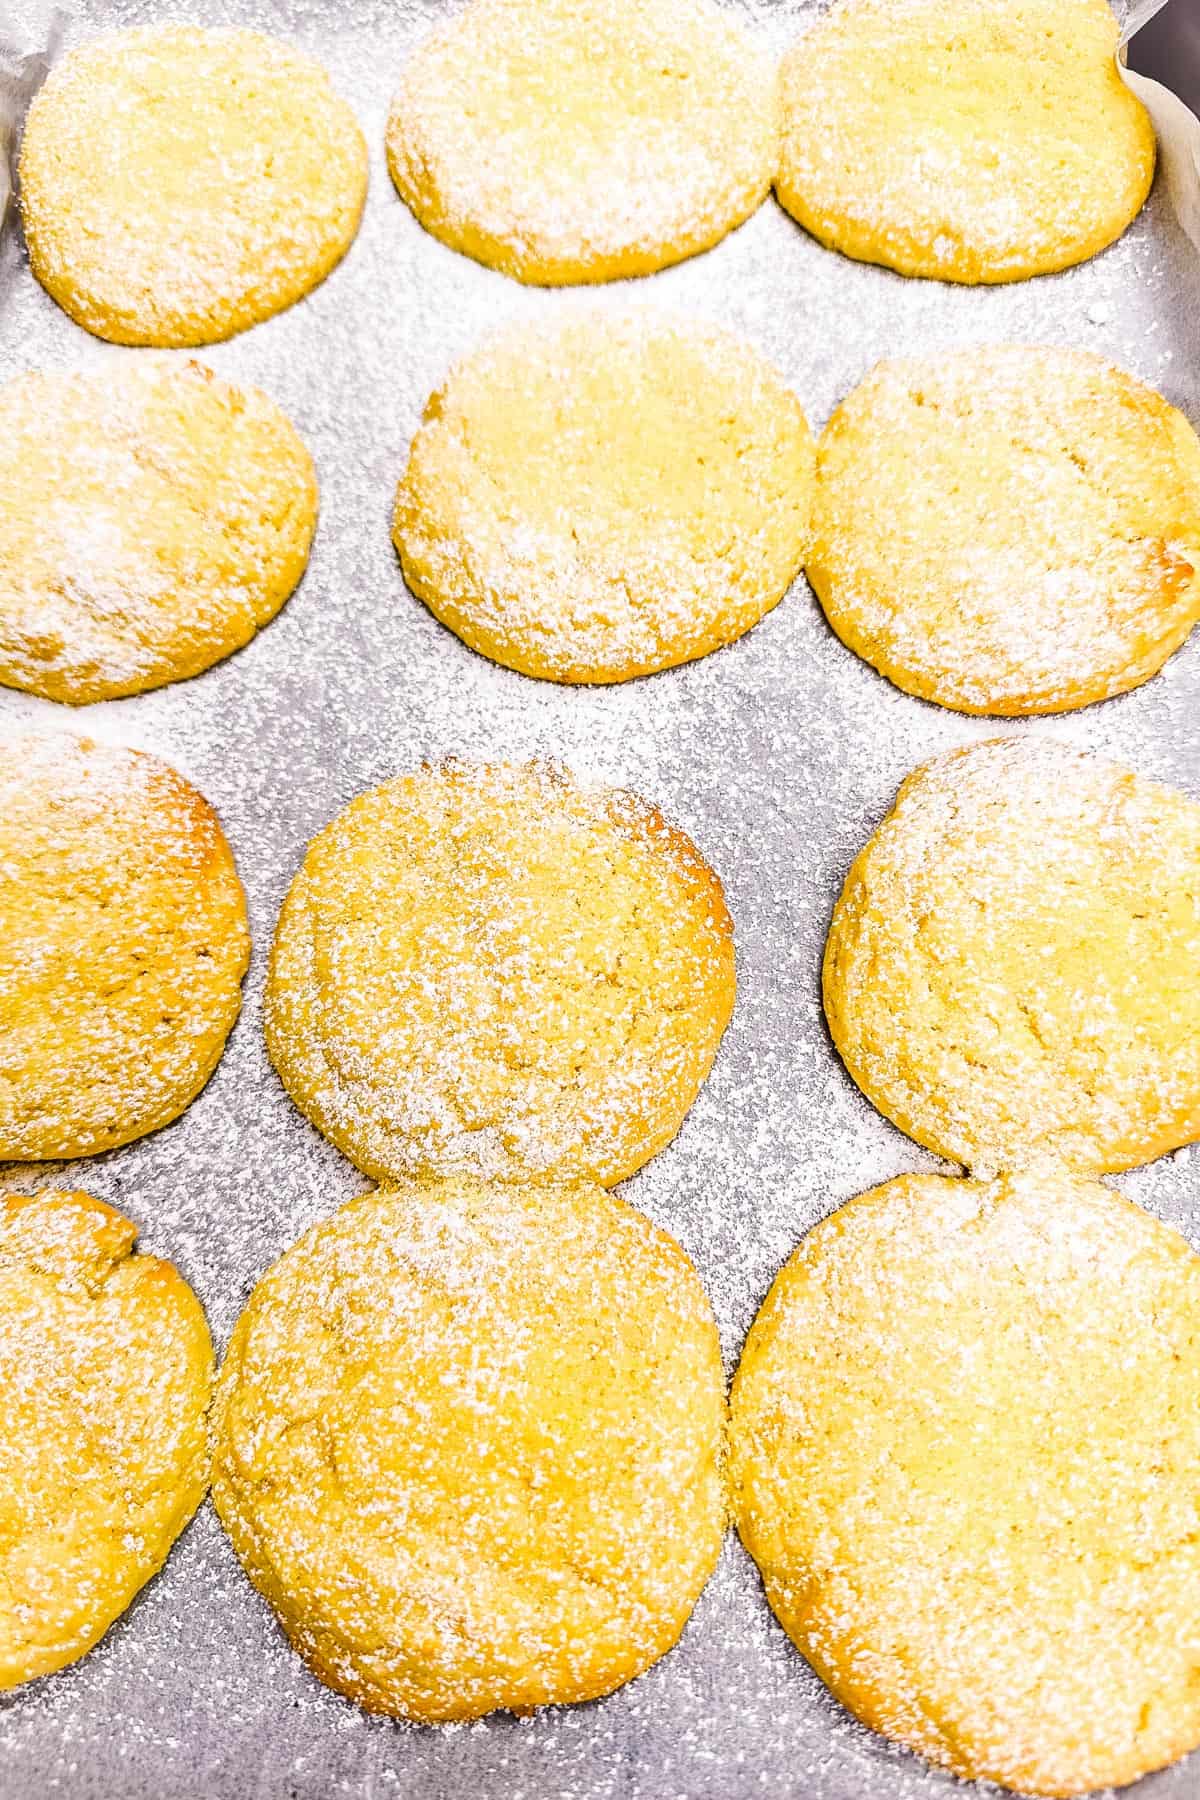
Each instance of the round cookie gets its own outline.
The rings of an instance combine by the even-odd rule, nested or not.
[[[0,739],[0,1160],[46,1160],[91,1155],[128,1142],[175,1119],[200,1091],[215,1067],[238,1011],[249,949],[245,902],[228,845],[210,805],[177,772],[151,755],[72,737],[50,734]]]
[[[74,705],[138,692],[198,673],[247,642],[287,599],[304,571],[316,519],[317,491],[311,458],[287,418],[263,393],[226,384],[196,363],[179,364],[153,355],[90,374],[26,374],[0,388],[0,683]]]
[[[297,1106],[359,1167],[372,1176],[467,1174],[507,1178],[594,1178],[608,1186],[630,1175],[673,1137],[706,1077],[732,1010],[735,984],[732,928],[719,881],[686,836],[633,794],[585,786],[552,766],[492,767],[450,763],[397,778],[356,798],[310,845],[281,910],[268,975],[264,1022],[270,1057]]]
[[[233,1335],[214,1402],[214,1503],[250,1578],[273,1606],[294,1646],[320,1679],[368,1709],[432,1723],[599,1697],[635,1677],[674,1645],[719,1556],[723,1533],[724,1382],[716,1326],[695,1269],[677,1244],[633,1209],[593,1186],[536,1186],[456,1181],[407,1184],[363,1196],[308,1232],[257,1285]]]
[[[983,1175],[1045,1162],[1109,1173],[1151,1160],[1200,1137],[1200,805],[1164,786],[1053,741],[998,740],[947,755],[917,770],[902,784],[894,809],[855,861],[834,912],[823,964],[825,1009],[833,1040],[855,1082],[882,1112],[918,1143]]]
[[[853,1200],[809,1234],[779,1275],[750,1333],[732,1391],[731,1453],[736,1520],[784,1629],[834,1693],[865,1723],[958,1774],[1044,1795],[1069,1795],[1129,1782],[1200,1745],[1200,1555],[1195,1474],[1200,1462],[1200,1261],[1181,1237],[1104,1187],[1052,1175],[984,1183],[906,1176]]]
[[[1139,211],[1151,187],[1156,143],[1148,113],[1120,79],[1115,62],[1119,28],[1105,0],[841,0],[791,49],[781,68],[782,148],[776,187],[781,204],[822,243],[860,260],[884,265],[905,274],[965,283],[995,283],[1022,279],[1082,262],[1115,240]]]
[[[815,456],[812,437],[797,399],[757,351],[713,325],[653,313],[613,317],[589,311],[552,324],[522,324],[504,331],[455,367],[425,409],[396,498],[393,535],[409,586],[464,642],[503,665],[547,680],[610,683],[690,661],[739,637],[780,600],[801,566],[808,546]]]
[[[333,90],[322,67],[304,53],[259,32],[158,25],[115,33],[77,48],[52,72],[29,109],[20,162],[22,209],[32,271],[63,309],[88,332],[117,343],[188,347],[223,339],[286,308],[316,286],[342,257],[357,231],[366,191],[367,148],[352,111]]]
[[[435,32],[407,63],[386,131],[389,166],[399,192],[425,228],[451,247],[525,282],[549,284],[604,281],[648,273],[707,249],[754,212],[771,188],[779,142],[774,69],[721,8],[707,0],[474,0],[464,13]]]
[[[137,1228],[115,1210],[85,1193],[48,1191],[33,1197],[0,1196],[0,1691],[72,1663],[93,1646],[161,1564],[207,1487],[206,1411],[212,1384],[212,1351],[203,1311],[191,1289],[170,1263],[133,1251]]]
[[[1147,680],[1183,642],[1200,613],[1200,443],[1186,419],[1157,394],[1109,363],[1083,352],[1011,345],[881,363],[835,412],[821,441],[809,579],[841,640],[904,690],[966,712],[1011,715],[1069,710],[1132,688]]]

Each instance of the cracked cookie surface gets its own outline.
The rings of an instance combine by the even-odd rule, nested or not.
[[[806,1236],[777,1279],[748,1337],[731,1396],[731,1458],[736,1518],[781,1624],[834,1693],[864,1722],[965,1778],[984,1778],[1022,1791],[1062,1796],[1127,1783],[1200,1744],[1200,1531],[1195,1474],[1200,1458],[1200,1260],[1180,1236],[1101,1185],[1050,1175],[979,1182],[907,1175],[849,1202]]]
[[[1069,710],[1129,689],[1151,677],[1184,640],[1200,614],[1200,443],[1187,420],[1160,396],[1108,362],[1087,353],[1044,347],[1002,346],[883,363],[838,407],[820,443],[809,578],[838,637],[890,679],[911,693],[969,713],[1012,715]]]
[[[955,752],[916,770],[901,787],[893,810],[854,862],[834,912],[823,963],[825,1010],[835,1045],[859,1087],[907,1136],[978,1174],[1057,1162],[1088,1173],[1112,1172],[1151,1160],[1200,1137],[1200,806],[1181,793],[1060,743],[1007,739]]]
[[[160,1565],[203,1496],[207,1483],[206,1411],[212,1384],[212,1351],[204,1315],[190,1287],[170,1264],[134,1250],[136,1227],[115,1210],[85,1193],[46,1191],[32,1197],[0,1196],[0,1689],[10,1688],[74,1662],[98,1640]]]
[[[841,0],[798,40],[784,60],[781,76],[782,146],[776,189],[782,205],[821,242],[859,260],[882,264],[903,274],[966,283],[1015,281],[1082,262],[1115,240],[1139,211],[1149,192],[1155,166],[1155,138],[1149,115],[1116,72],[1118,25],[1105,0]]]
[[[0,388],[0,682],[54,700],[78,704],[135,693],[198,673],[246,643],[288,598],[304,571],[316,519],[317,491],[311,458],[286,416],[260,391],[224,383],[200,365],[151,356],[92,374],[26,374]]]
[[[80,45],[53,70],[29,109],[20,159],[21,204],[32,271],[61,307],[83,328],[114,343],[190,347],[223,339],[292,305],[322,280],[345,253],[357,230],[366,193],[368,152],[357,121],[314,58],[256,31],[163,25],[120,31]]]
[[[732,1010],[735,984],[732,929],[719,881],[686,836],[641,799],[620,790],[584,787],[560,769],[538,764],[514,767],[450,763],[399,777],[356,798],[311,844],[281,910],[268,974],[265,1025],[271,1059],[296,1104],[356,1165],[375,1177],[469,1173],[492,1177],[595,1178],[608,1186],[630,1175],[673,1137],[706,1077]]]
[[[765,359],[749,345],[711,324],[655,312],[613,316],[590,311],[559,323],[524,323],[500,333],[456,366],[428,404],[396,497],[393,534],[409,586],[466,644],[508,667],[561,682],[614,682],[690,661],[738,638],[781,599],[808,552],[815,452],[800,403]]]
[[[406,64],[387,127],[387,158],[396,188],[426,229],[455,249],[528,283],[605,282],[653,271],[709,248],[756,209],[769,192],[777,155],[778,119],[774,69],[723,9],[707,0],[476,0],[428,38]]]
[[[0,740],[0,1158],[21,1161],[88,1156],[130,1141],[177,1118],[209,1079],[236,1017],[249,950],[245,902],[228,844],[212,809],[196,789],[156,756],[49,732]]]
[[[431,1723],[600,1697],[641,1672],[674,1645],[717,1560],[725,1524],[721,1474],[725,1394],[716,1325],[696,1272],[679,1245],[632,1208],[590,1183],[571,1187],[416,1181],[362,1196],[310,1230],[259,1282],[234,1332],[214,1400],[214,1503],[250,1578],[273,1606],[294,1646],[321,1679],[368,1709]]]

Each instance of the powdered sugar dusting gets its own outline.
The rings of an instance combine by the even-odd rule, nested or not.
[[[454,763],[397,779],[357,799],[315,840],[287,897],[274,945],[265,1019],[269,1054],[297,1103],[361,1168],[376,1176],[467,1173],[500,1178],[593,1177],[608,1185],[631,1173],[672,1137],[709,1068],[734,1002],[733,933],[718,883],[686,838],[628,792],[583,789],[564,772],[545,765],[491,768]]]
[[[783,134],[778,192],[788,209],[821,239],[848,253],[914,275],[967,282],[1012,281],[1078,262],[1116,239],[1143,204],[1154,169],[1154,128],[1116,71],[1117,27],[1106,0],[844,0],[786,57],[781,78]]]
[[[450,9],[438,0],[255,0],[198,0],[196,18],[268,28],[314,52],[360,117],[372,153],[372,186],[362,230],[343,264],[302,304],[204,355],[223,378],[260,385],[291,417],[316,458],[323,508],[308,573],[286,608],[238,654],[190,682],[88,709],[88,734],[153,750],[190,778],[216,807],[248,887],[255,946],[244,1011],[209,1087],[170,1129],[71,1170],[69,1180],[118,1203],[197,1286],[222,1343],[257,1277],[301,1232],[367,1183],[298,1113],[269,1068],[261,1032],[261,989],[278,907],[311,838],[363,789],[449,752],[491,763],[555,756],[587,779],[644,793],[687,832],[722,879],[737,933],[739,1000],[710,1077],[674,1141],[621,1191],[682,1241],[698,1264],[731,1360],[773,1276],[808,1225],[871,1183],[933,1162],[883,1120],[853,1086],[828,1042],[818,997],[820,960],[831,908],[849,865],[917,763],[999,729],[910,699],[837,642],[803,583],[735,646],[670,673],[605,689],[534,683],[469,652],[405,590],[388,529],[394,488],[425,402],[452,363],[502,320],[567,315],[582,297],[523,288],[453,252],[420,227],[390,186],[382,148],[387,114],[406,57]],[[165,1785],[185,1800],[393,1800],[749,1800],[780,1789],[820,1800],[945,1800],[963,1790],[855,1724],[812,1676],[769,1613],[754,1568],[732,1541],[681,1642],[658,1666],[601,1704],[430,1732],[368,1719],[309,1675],[246,1580],[208,1507],[127,1617],[76,1668],[0,1706],[0,1752],[6,1789],[23,1800],[160,1800]],[[910,282],[825,251],[770,202],[712,252],[632,286],[589,290],[587,308],[665,302],[744,335],[777,367],[816,427],[879,359],[990,341],[1086,346],[1120,363],[1200,420],[1200,315],[1192,304],[1196,262],[1158,193],[1114,249],[1056,279],[981,291]],[[1060,737],[1200,795],[1194,740],[1200,661],[1191,642],[1138,692],[1064,718],[1013,727],[1021,741]],[[0,287],[0,369],[108,367],[127,357],[74,329],[23,268]],[[1120,1179],[1121,1189],[1198,1234],[1194,1152]],[[733,12],[782,50],[816,14],[816,5],[754,0]],[[0,730],[63,727],[61,708],[4,693]],[[144,22],[146,0],[84,1],[87,30]],[[1146,1784],[1154,1800],[1191,1800],[1195,1772],[1187,1764]],[[23,1192],[56,1177],[47,1166],[4,1170],[3,1184]]]
[[[654,1660],[673,1642],[717,1558],[725,1520],[721,1473],[725,1402],[715,1326],[697,1278],[677,1248],[636,1212],[590,1185],[573,1189],[451,1181],[378,1192],[315,1228],[264,1280],[237,1329],[215,1408],[215,1501],[252,1576],[276,1606],[301,1653],[362,1704],[432,1721],[602,1694]]]
[[[47,1191],[35,1197],[0,1197],[0,1407],[5,1427],[0,1439],[0,1594],[0,1685],[6,1688],[82,1655],[154,1571],[202,1498],[207,1482],[206,1415],[213,1373],[210,1339],[197,1301],[171,1269],[133,1251],[137,1227],[87,1194]]]
[[[0,1004],[6,1028],[0,1046],[0,1153],[10,1159],[94,1153],[126,1142],[175,1117],[205,1084],[237,1013],[248,950],[243,897],[226,842],[208,805],[175,771],[156,759],[71,736],[48,733],[0,740]]]
[[[807,570],[839,635],[902,686],[963,710],[1001,714],[1057,711],[1123,691],[1154,674],[1200,614],[1200,442],[1184,417],[1113,366],[1082,352],[1008,346],[882,363],[839,408],[822,441],[814,549]]]
[[[1023,747],[1001,739],[939,760],[908,779],[893,812],[854,864],[834,914],[825,960],[825,1004],[833,1037],[860,1085],[903,1130],[981,1174],[1054,1162],[1095,1174],[1136,1166],[1200,1137],[1200,806],[1180,794],[1049,741]]]
[[[0,390],[0,681],[53,699],[79,703],[133,692],[196,672],[246,642],[288,596],[304,568],[315,518],[316,490],[310,457],[283,414],[262,393],[219,382],[202,365],[149,357],[94,375],[23,375]]]
[[[71,53],[51,75],[31,106],[21,156],[22,213],[35,269],[62,306],[91,331],[119,343],[185,345],[219,340],[292,303],[323,277],[349,246],[363,204],[365,148],[352,112],[314,62],[261,33],[158,27],[114,36]]]
[[[541,322],[496,334],[454,369],[429,402],[398,491],[393,531],[409,584],[471,646],[529,674],[570,681],[612,681],[672,666],[735,640],[777,602],[792,581],[808,549],[813,459],[812,437],[798,402],[757,352],[728,333],[679,317],[632,309],[626,316],[580,312],[553,329]]]
[[[400,191],[422,221],[448,244],[525,280],[540,282],[602,281],[658,269],[711,245],[754,210],[769,190],[778,138],[774,68],[711,0],[477,0],[463,15],[430,36],[405,66],[388,124],[389,164]]]

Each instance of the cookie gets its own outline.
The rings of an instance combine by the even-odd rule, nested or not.
[[[0,739],[0,1159],[31,1161],[91,1155],[124,1144],[175,1119],[198,1094],[215,1067],[238,1012],[249,947],[245,902],[228,845],[210,805],[177,772],[153,756],[74,737],[49,734]]]
[[[0,683],[74,705],[140,692],[199,672],[246,643],[288,598],[304,570],[315,524],[317,491],[311,458],[287,418],[263,393],[226,384],[200,365],[151,356],[88,374],[26,374],[0,389]]]
[[[116,343],[187,347],[221,340],[286,308],[318,285],[345,253],[357,230],[367,187],[366,145],[352,111],[333,90],[322,67],[305,54],[259,32],[156,25],[114,33],[76,48],[54,69],[29,109],[20,162],[22,209],[32,271],[61,307],[87,331]]]
[[[737,1523],[785,1631],[840,1700],[869,1725],[964,1778],[986,1779],[1023,1792],[1062,1796],[1127,1783],[1200,1745],[1200,1558],[1195,1473],[1200,1461],[1200,1260],[1177,1234],[1107,1189],[1063,1175],[973,1182],[907,1175],[855,1199],[808,1235],[778,1277],[751,1331],[733,1387],[731,1445]]]
[[[32,1197],[0,1197],[0,1691],[73,1663],[94,1645],[160,1565],[199,1504],[207,1485],[206,1414],[212,1383],[212,1351],[204,1315],[194,1293],[171,1264],[134,1250],[136,1227],[113,1208],[85,1193],[48,1191]]]
[[[615,682],[690,661],[741,636],[780,600],[805,559],[809,538],[814,459],[812,436],[797,399],[758,352],[715,326],[654,313],[611,316],[588,311],[563,321],[512,326],[456,366],[428,404],[396,497],[393,534],[408,585],[466,644],[508,667],[558,682]]]
[[[1169,788],[1055,742],[1002,740],[955,752],[920,768],[903,783],[893,811],[854,862],[833,915],[824,961],[824,1004],[833,1040],[855,1082],[883,1113],[920,1144],[981,1174],[1050,1162],[1089,1172],[1111,1172],[1146,1162],[1200,1137],[1200,805]]]
[[[606,281],[651,272],[707,249],[755,211],[770,189],[779,142],[774,69],[721,8],[707,0],[474,0],[467,10],[434,33],[407,63],[386,130],[388,161],[397,189],[425,228],[451,247],[525,282],[551,284]]]
[[[635,1677],[674,1645],[717,1560],[723,1535],[724,1384],[716,1326],[696,1272],[679,1246],[638,1212],[594,1186],[534,1186],[453,1180],[368,1193],[309,1231],[257,1285],[230,1343],[214,1406],[214,1501],[241,1561],[318,1678],[370,1710],[431,1723],[597,1698]]]
[[[268,975],[264,1025],[271,1058],[295,1104],[359,1167],[377,1178],[453,1174],[598,1180],[608,1186],[631,1174],[673,1137],[709,1071],[735,999],[732,928],[719,881],[686,836],[646,803],[622,790],[585,787],[555,766],[489,767],[452,763],[401,776],[356,798],[310,845],[280,914]]]
[[[785,57],[781,73],[782,145],[776,188],[782,206],[822,243],[860,260],[884,265],[901,273],[964,283],[994,283],[1023,279],[1084,261],[1118,238],[1146,201],[1155,168],[1155,139],[1149,115],[1117,75],[1118,26],[1105,0],[840,0]]]
[[[1155,674],[1200,618],[1200,443],[1187,420],[1156,393],[1098,356],[1068,350],[1006,346],[883,363],[841,404],[821,440],[809,579],[841,640],[906,691],[965,712],[1010,715],[1065,711],[1128,690]]]

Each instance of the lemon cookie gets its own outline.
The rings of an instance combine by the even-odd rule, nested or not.
[[[917,1142],[982,1174],[1055,1160],[1085,1171],[1114,1171],[1148,1161],[1200,1136],[1200,806],[1174,790],[1057,743],[1003,740],[952,753],[919,769],[902,784],[894,809],[855,861],[834,912],[823,964],[825,1008],[833,1039],[854,1079],[876,1106]]]
[[[813,546],[806,571],[833,627],[845,643],[905,690],[963,711],[1013,715],[1068,710],[1128,689],[1148,679],[1179,646],[1200,614],[1200,442],[1185,418],[1152,390],[1090,353],[1011,345],[880,364],[833,415],[820,446]]]
[[[160,1565],[202,1498],[207,1482],[205,1415],[212,1383],[212,1350],[203,1313],[193,1291],[170,1264],[133,1250],[137,1229],[121,1214],[87,1194],[49,1191],[30,1198],[0,1195],[0,1689],[8,1689],[73,1662],[93,1646]]]
[[[867,1724],[959,1774],[1038,1794],[1069,1795],[1129,1782],[1200,1744],[1200,1555],[1195,1472],[1200,1463],[1200,1261],[1181,1237],[1107,1189],[1061,1175],[981,1183],[908,1175],[855,1199],[808,1235],[778,1277],[749,1336],[732,1391],[732,1455],[737,1523],[784,1629],[837,1696]]]
[[[396,187],[423,225],[450,246],[523,281],[550,284],[605,281],[654,271],[710,247],[755,210],[769,191],[778,149],[774,70],[730,18],[709,0],[475,0],[464,13],[434,33],[407,63],[389,121],[386,150]]]
[[[724,1383],[716,1326],[696,1272],[678,1245],[633,1209],[597,1188],[454,1182],[408,1184],[363,1196],[308,1232],[257,1285],[233,1335],[214,1403],[214,1502],[243,1563],[299,1652],[322,1680],[371,1710],[433,1723],[598,1697],[633,1678],[674,1645],[718,1558],[723,1532]]]
[[[220,340],[290,306],[322,280],[343,255],[356,233],[366,191],[366,146],[353,114],[315,60],[275,39],[254,31],[151,26],[112,34],[77,48],[52,72],[29,110],[20,163],[22,208],[31,264],[36,277],[71,317],[95,335],[120,343],[186,347]]]
[[[797,399],[758,352],[719,328],[651,313],[614,317],[588,312],[562,322],[511,327],[455,367],[427,405],[396,499],[393,534],[409,586],[466,644],[508,667],[559,682],[614,682],[689,661],[739,637],[781,598],[802,564],[808,545],[815,454],[811,434]]]
[[[733,933],[719,881],[685,835],[631,793],[583,787],[565,772],[545,765],[485,767],[454,763],[402,776],[356,798],[311,844],[283,905],[271,957],[265,1009],[267,1049],[296,1105],[359,1166],[376,1177],[464,1173],[490,1176],[593,1177],[609,1186],[631,1174],[673,1137],[707,1074],[734,1003]]]
[[[79,704],[137,692],[197,673],[247,642],[287,599],[304,570],[315,522],[317,494],[311,458],[284,414],[263,393],[226,384],[195,363],[178,364],[153,356],[91,374],[22,376],[0,390],[0,682],[56,700]]]
[[[909,274],[967,283],[1012,281],[1080,263],[1115,240],[1139,211],[1149,191],[1155,166],[1155,138],[1147,112],[1119,78],[1115,62],[1119,28],[1105,0],[840,0],[785,57],[782,72],[782,151],[776,190],[784,207],[822,242],[853,257]]]
[[[41,1160],[89,1155],[127,1142],[175,1119],[201,1090],[217,1062],[237,1014],[249,947],[244,898],[227,842],[209,804],[179,774],[153,756],[73,737],[48,735],[0,739],[0,1159]]]

